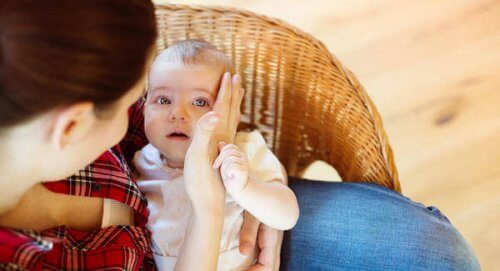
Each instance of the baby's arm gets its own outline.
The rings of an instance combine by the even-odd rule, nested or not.
[[[291,228],[296,224],[299,214],[297,199],[291,189],[286,186],[286,179],[274,179],[270,181],[261,180],[256,176],[249,175],[249,163],[247,155],[243,152],[234,144],[220,144],[220,153],[214,163],[215,168],[220,168],[222,179],[227,191],[236,202],[252,214],[263,223],[273,228],[280,230],[287,230]],[[284,178],[287,174],[283,174]],[[281,168],[280,170],[285,171]]]

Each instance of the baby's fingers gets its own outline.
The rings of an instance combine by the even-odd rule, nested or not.
[[[226,178],[230,180],[235,178],[244,176],[245,174],[246,168],[241,162],[241,158],[235,157],[230,157],[226,159],[222,162],[221,169],[221,175]]]
[[[229,161],[223,163],[221,167],[221,174],[223,181],[224,186],[226,187],[226,191],[231,194],[236,193],[242,190],[246,183],[247,183],[248,177],[247,167],[235,161]]]
[[[215,160],[213,166],[215,169],[219,167],[223,162],[223,161],[229,157],[233,156],[238,157],[243,160],[243,154],[236,146],[232,144],[229,144],[224,146],[221,150],[219,155]]]

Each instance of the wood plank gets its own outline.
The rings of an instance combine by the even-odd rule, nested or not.
[[[427,161],[434,156],[460,147],[483,136],[496,133],[500,127],[500,90],[500,77],[477,82],[468,86],[463,85],[458,87],[452,83],[447,88],[456,89],[452,95],[435,100],[422,105],[418,105],[401,112],[399,116],[386,120],[386,128],[390,137],[397,161],[398,168],[402,174],[420,166],[423,162]]]
[[[187,0],[173,2],[184,3],[222,5],[242,8],[282,19],[317,37],[348,67],[358,76],[382,114],[395,154],[405,194],[428,205],[437,205],[460,230],[476,251],[484,270],[500,270],[499,201],[500,197],[500,0],[399,1],[395,0],[370,1],[366,0],[318,0],[313,2],[304,0],[278,1],[250,0]],[[315,165],[305,174],[309,177],[334,180],[338,178],[334,170],[320,163]]]

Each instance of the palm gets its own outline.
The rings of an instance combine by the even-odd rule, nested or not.
[[[188,195],[194,202],[200,206],[209,205],[224,198],[225,192],[224,186],[218,171],[212,167],[214,160],[218,153],[218,145],[219,141],[232,142],[234,139],[239,118],[239,109],[242,98],[242,93],[239,86],[239,76],[234,76],[232,82],[230,74],[225,74],[223,78],[216,102],[213,108],[215,112],[209,112],[199,119],[192,142],[186,154],[184,166],[184,172],[186,191]],[[208,124],[211,116],[218,116],[219,119],[215,128]]]

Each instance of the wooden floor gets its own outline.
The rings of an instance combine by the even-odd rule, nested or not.
[[[282,19],[312,34],[325,43],[338,58],[358,76],[377,106],[384,119],[386,128],[393,147],[404,193],[414,200],[439,207],[472,245],[480,260],[483,270],[500,270],[500,0],[474,0],[424,0],[420,1],[320,0],[316,1],[304,0],[273,1],[255,0],[197,0],[174,2],[183,3],[221,5],[242,8]],[[335,179],[322,165],[309,174]]]

